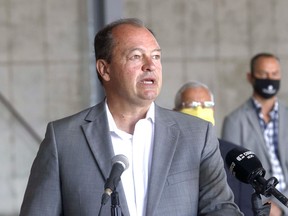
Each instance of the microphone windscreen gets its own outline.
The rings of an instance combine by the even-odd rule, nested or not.
[[[254,178],[260,175],[260,176],[264,176],[265,174],[265,170],[264,170],[260,161],[253,152],[249,150],[242,147],[236,147],[228,152],[225,158],[226,163],[230,171],[236,178],[242,182],[247,183],[247,184],[254,180]]]
[[[116,163],[120,163],[123,167],[125,171],[129,166],[129,163],[128,158],[124,155],[121,154],[114,156],[111,161],[112,162],[112,166]]]

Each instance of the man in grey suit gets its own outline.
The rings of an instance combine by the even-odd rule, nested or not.
[[[254,90],[252,96],[242,105],[230,114],[225,117],[222,130],[222,138],[235,143],[253,151],[257,155],[266,171],[266,178],[273,176],[280,180],[276,188],[281,191],[284,195],[288,196],[288,135],[287,131],[288,121],[288,115],[286,107],[277,99],[277,93],[280,87],[281,71],[279,59],[274,55],[267,53],[261,53],[254,56],[251,60],[250,66],[251,72],[247,73],[247,78]],[[277,200],[271,198],[271,215],[288,215],[288,209]]]
[[[91,108],[69,117],[49,123],[47,129],[46,134],[32,167],[20,214],[22,216],[53,216],[60,215],[77,216],[81,215],[94,216],[98,214],[101,204],[101,196],[104,190],[104,185],[111,169],[111,158],[115,155],[123,154],[128,158],[130,166],[122,174],[120,183],[117,187],[122,214],[126,216],[158,216],[235,215],[242,215],[237,206],[233,201],[233,194],[228,186],[222,160],[212,125],[202,120],[159,107],[154,102],[159,93],[162,83],[161,49],[152,32],[144,26],[140,20],[134,19],[123,19],[111,23],[97,33],[94,44],[95,48],[97,72],[105,91],[106,97],[104,101]],[[110,205],[106,204],[102,209],[102,215],[110,215]]]

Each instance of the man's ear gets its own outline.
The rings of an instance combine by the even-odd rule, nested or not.
[[[109,65],[104,59],[100,59],[96,61],[96,68],[98,73],[102,78],[104,81],[108,81],[110,80],[110,76]]]
[[[246,77],[246,78],[249,83],[253,85],[253,77],[251,73],[252,72],[247,72]]]

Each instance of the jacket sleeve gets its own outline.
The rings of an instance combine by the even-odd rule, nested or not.
[[[56,145],[54,132],[52,123],[49,123],[47,127],[46,134],[44,139],[40,146],[39,150],[35,159],[32,166],[31,171],[20,212],[20,216],[55,216],[61,215],[61,192],[59,172],[58,159],[58,155]]]
[[[225,172],[223,159],[222,159],[218,143],[218,139],[216,137],[215,132],[210,123],[209,125],[207,133],[206,143],[203,150],[200,168],[199,206],[199,215],[212,216],[225,215],[234,216],[243,215],[240,211],[238,207],[234,202],[234,197],[232,192],[227,182],[227,177]],[[210,210],[213,209],[213,211]]]

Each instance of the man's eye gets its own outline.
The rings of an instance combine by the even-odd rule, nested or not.
[[[279,76],[281,74],[278,72],[274,72],[272,75],[275,77]]]
[[[159,60],[161,57],[161,55],[155,55],[154,54],[153,59]]]
[[[134,55],[130,58],[133,59],[140,59],[142,57],[139,55]]]

